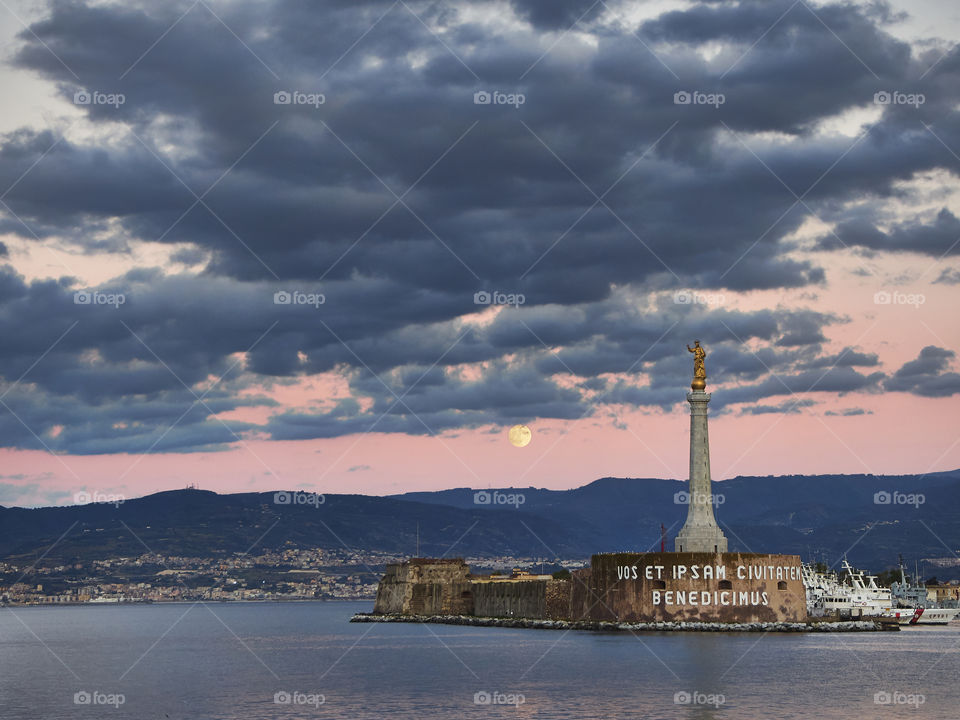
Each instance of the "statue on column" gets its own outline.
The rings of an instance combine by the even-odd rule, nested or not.
[[[705,371],[704,360],[706,356],[706,352],[700,344],[699,340],[695,340],[693,349],[687,344],[688,351],[694,354],[694,379],[691,387],[695,390],[702,390],[705,386],[705,381],[707,376]]]

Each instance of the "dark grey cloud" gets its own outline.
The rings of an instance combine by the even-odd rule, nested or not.
[[[776,405],[756,405],[746,406],[741,409],[740,414],[749,414],[753,415],[770,414],[799,414],[802,408],[810,407],[816,405],[816,401],[807,398],[801,400],[789,401]]]
[[[529,101],[518,111],[472,104],[478,80],[408,12],[399,7],[387,13],[360,45],[317,84],[315,68],[335,64],[345,37],[359,37],[379,16],[381,5],[320,11],[277,5],[275,32],[259,37],[243,4],[227,8],[226,22],[248,40],[252,54],[198,6],[120,81],[116,80],[176,16],[172,9],[151,11],[56,5],[50,18],[31,29],[92,86],[125,91],[127,102],[119,108],[85,106],[92,120],[118,120],[137,134],[109,150],[62,143],[15,190],[10,202],[20,216],[45,232],[73,228],[77,242],[90,244],[85,226],[118,216],[133,237],[200,244],[212,252],[210,271],[242,277],[348,275],[360,271],[446,291],[472,279],[458,257],[485,281],[511,284],[538,301],[573,302],[602,298],[611,283],[667,274],[740,289],[793,286],[823,281],[822,269],[779,253],[776,240],[800,225],[804,212],[787,212],[793,198],[748,151],[716,155],[712,144],[728,130],[751,131],[761,106],[820,119],[865,101],[837,92],[826,109],[797,98],[797,84],[810,80],[810,91],[824,97],[822,84],[802,75],[789,82],[771,72],[766,57],[783,53],[779,43],[759,44],[749,55],[750,63],[730,74],[765,97],[747,97],[712,114],[672,104],[677,82],[631,33],[602,33],[596,60],[572,79],[563,61],[548,55],[523,87]],[[414,3],[411,8],[452,31],[450,47],[480,77],[479,86],[517,89],[520,74],[539,56],[522,38],[476,38],[454,9]],[[845,148],[841,142],[767,156],[769,167],[798,193],[810,186]],[[795,63],[827,66],[819,45],[848,53],[810,14],[791,12],[776,29],[811,40],[796,50]],[[25,32],[19,64],[52,77],[70,98],[76,82],[46,49]],[[595,201],[580,182],[601,193],[675,121],[677,128],[604,199],[615,213],[597,206],[527,274],[523,274]],[[854,9],[846,8],[839,24],[878,54],[895,45],[896,67],[910,48],[886,37]],[[423,179],[407,201],[430,229],[400,205],[369,227],[395,201],[379,178],[399,193],[406,189],[476,121],[480,124]],[[318,109],[273,105],[273,91],[301,87],[325,92],[329,100]],[[48,149],[54,138],[25,135],[10,149],[10,175]],[[204,200],[216,214],[199,205],[179,220],[193,199],[187,187],[204,191],[275,121],[279,123]],[[850,156],[853,176],[838,180],[828,196],[877,177],[867,155]],[[722,9],[749,30],[749,14],[782,12],[777,2]],[[677,59],[694,77],[713,72],[690,46]],[[159,150],[163,141],[186,142],[201,154],[183,161]],[[423,68],[411,68],[402,58],[414,50],[429,56]],[[870,83],[874,77],[850,57],[842,66]],[[652,43],[661,38],[655,21],[642,29]],[[373,57],[395,59],[372,70],[361,63]],[[832,179],[832,174],[807,199],[814,205]],[[577,3],[550,3],[551,11],[562,15]],[[508,245],[521,217],[524,240]],[[156,116],[179,120],[161,128]],[[763,129],[786,130],[781,121]],[[431,236],[436,231],[453,253]],[[719,24],[714,39],[727,37]],[[349,248],[369,228],[364,242]]]
[[[781,346],[790,347],[801,346],[824,342],[826,339],[822,332],[822,323],[817,321],[820,319],[808,313],[795,315],[790,317],[787,332],[777,339],[776,344]]]
[[[606,415],[602,408],[612,405],[670,409],[683,402],[691,367],[677,358],[692,335],[699,334],[709,346],[708,365],[722,386],[713,398],[716,412],[726,412],[732,406],[785,395],[795,396],[775,406],[749,406],[740,412],[793,412],[816,402],[805,393],[877,392],[884,373],[861,374],[851,366],[875,364],[870,356],[850,350],[848,363],[831,356],[817,357],[819,344],[785,351],[772,347],[755,354],[745,352],[742,343],[760,333],[772,339],[786,331],[777,324],[793,318],[789,313],[700,312],[672,304],[662,317],[636,317],[623,333],[622,345],[612,341],[618,335],[606,326],[627,309],[609,301],[605,312],[570,317],[570,326],[556,325],[551,307],[502,312],[493,324],[472,336],[478,349],[491,342],[508,350],[513,359],[509,364],[493,362],[480,379],[440,373],[439,366],[407,368],[376,377],[362,367],[351,374],[351,395],[374,400],[367,410],[351,397],[320,413],[290,412],[273,416],[268,429],[277,438],[331,437],[350,432],[400,432],[417,435],[432,434],[459,427],[502,426],[537,418],[575,419]],[[577,323],[590,324],[595,335],[592,341],[556,352],[528,343],[535,333],[559,344],[583,334]],[[823,323],[833,322],[833,317],[811,313]],[[676,321],[675,329],[664,334],[662,327]],[[723,327],[737,327],[738,333],[716,331]],[[496,358],[503,350],[499,347],[488,355]]]
[[[0,357],[6,378],[28,375],[6,398],[10,410],[2,433],[8,445],[78,453],[210,450],[218,448],[258,429],[277,439],[304,439],[370,431],[430,434],[458,428],[508,424],[539,418],[577,419],[607,404],[671,407],[682,400],[690,368],[677,358],[693,336],[707,344],[712,377],[750,384],[724,391],[728,402],[749,402],[790,392],[868,388],[865,378],[855,373],[839,380],[829,373],[798,372],[801,368],[869,364],[870,358],[851,349],[849,364],[821,354],[817,331],[807,346],[778,347],[777,340],[802,328],[826,327],[839,318],[810,311],[710,311],[674,302],[672,292],[661,295],[656,313],[637,313],[634,297],[621,295],[573,309],[557,305],[506,308],[487,326],[469,326],[457,320],[402,324],[394,315],[402,288],[392,283],[324,282],[325,302],[314,307],[275,304],[275,291],[308,292],[319,289],[309,285],[244,282],[215,276],[163,275],[138,269],[99,291],[124,294],[126,301],[119,307],[75,304],[73,286],[46,281],[27,283],[9,272],[6,276],[8,302],[0,307],[0,332],[31,341],[6,347]],[[325,370],[348,374],[352,394],[323,412],[279,411],[265,426],[216,420],[216,414],[244,407],[276,407],[276,402],[257,394],[239,394],[273,378],[280,382]],[[607,383],[602,374],[648,376],[643,384]],[[459,365],[485,363],[480,378],[460,377]],[[471,293],[458,301],[461,314],[475,309]],[[744,351],[743,343],[760,340],[771,344],[754,352]],[[425,298],[423,318],[431,319],[430,298]],[[59,338],[42,363],[32,363]],[[779,381],[762,380],[773,371]],[[210,375],[223,379],[210,386]],[[360,398],[373,400],[366,409]]]
[[[960,392],[960,373],[948,371],[948,367],[956,356],[954,351],[930,345],[923,348],[916,359],[906,363],[884,384],[888,391],[906,392],[925,397],[946,397]]]
[[[914,221],[897,224],[886,233],[868,220],[852,221],[840,224],[836,230],[836,234],[822,238],[819,242],[820,247],[827,249],[838,249],[842,247],[857,247],[872,250],[895,252],[914,252],[933,256],[939,258],[960,254],[960,220],[944,207],[931,222]],[[941,282],[950,282],[951,275],[945,270],[940,279]]]
[[[293,439],[331,437],[354,432],[398,432],[414,435],[430,435],[453,429],[489,425],[505,426],[538,418],[574,420],[593,414],[596,409],[583,389],[571,389],[538,373],[532,365],[513,367],[498,365],[478,380],[450,378],[441,386],[396,386],[358,371],[350,387],[357,396],[373,397],[374,403],[370,410],[364,410],[354,401],[339,402],[329,411],[318,413],[288,412],[272,416],[267,430],[277,439]],[[622,402],[616,395],[603,392],[603,402]]]
[[[847,347],[835,355],[824,355],[800,362],[798,366],[803,369],[811,369],[835,367],[873,367],[879,365],[879,359],[877,354],[860,352],[850,347]]]
[[[845,417],[852,416],[857,416],[869,414],[873,414],[873,410],[867,410],[863,408],[856,407],[852,408],[845,408],[839,411],[835,411],[829,410],[824,413],[827,416],[841,416]]]
[[[260,428],[277,438],[324,437],[367,430],[420,433],[545,417],[571,419],[591,411],[591,402],[671,407],[688,380],[682,346],[698,336],[710,350],[710,373],[736,385],[724,393],[727,406],[793,393],[896,390],[909,381],[856,370],[878,366],[878,358],[850,347],[837,356],[823,351],[827,331],[847,319],[796,307],[749,311],[683,306],[669,299],[680,288],[731,292],[824,285],[825,270],[788,239],[814,211],[850,246],[941,253],[958,220],[945,210],[935,222],[878,231],[869,213],[918,172],[956,168],[940,142],[960,146],[954,88],[960,72],[960,51],[953,50],[918,81],[933,59],[884,31],[890,9],[838,3],[809,7],[784,0],[700,3],[647,21],[634,34],[621,25],[622,4],[569,0],[513,0],[516,28],[493,35],[453,2],[338,2],[318,4],[232,2],[208,7],[188,6],[50,3],[48,16],[22,33],[12,63],[53,83],[67,103],[79,89],[125,94],[123,105],[78,105],[101,133],[84,140],[26,127],[0,138],[0,187],[12,212],[0,212],[0,229],[30,241],[52,238],[93,256],[123,255],[152,240],[177,246],[171,261],[203,270],[174,274],[143,268],[96,288],[127,298],[119,309],[74,305],[78,282],[69,277],[27,282],[8,267],[0,276],[0,373],[8,384],[30,372],[10,396],[2,442],[24,448],[46,443],[55,451],[86,453],[215,448]],[[328,370],[345,374],[355,395],[319,412],[278,412],[264,428],[211,417],[246,406],[271,406],[268,399],[239,392]],[[871,104],[875,92],[886,89],[924,92],[928,101],[917,109],[889,105],[862,142],[812,132],[819,122]],[[463,324],[479,290],[524,294],[527,304],[502,311],[488,326]],[[590,58],[542,50],[577,20],[598,42]],[[728,100],[718,108],[673,104],[677,90],[723,92]],[[473,103],[477,90],[524,93],[520,108]],[[319,307],[273,304],[277,291],[325,294]],[[273,103],[280,90],[325,94],[321,106]],[[456,367],[485,362],[482,378],[461,378]],[[725,42],[721,55],[706,61],[700,46]],[[222,376],[203,403],[189,409],[205,385]],[[634,382],[597,377],[628,372],[644,377]],[[791,142],[770,142],[756,132],[779,133]]]
[[[774,374],[755,384],[726,389],[714,404],[719,408],[740,403],[754,402],[765,397],[784,395],[790,395],[801,402],[806,401],[801,397],[805,394],[823,392],[842,397],[850,392],[878,392],[885,377],[883,372],[864,374],[850,367],[835,367],[825,371],[805,371],[789,374]]]
[[[267,399],[237,398],[222,388],[204,397],[201,403],[187,390],[158,393],[147,402],[133,395],[92,405],[75,396],[46,393],[29,386],[9,387],[0,408],[0,430],[4,438],[4,446],[76,454],[179,452],[222,449],[238,441],[255,426],[249,423],[215,419],[214,414],[244,407],[273,404]]]
[[[532,23],[536,27],[551,30],[573,28],[575,23],[585,23],[597,17],[605,8],[604,4],[598,0],[511,0],[511,4],[520,16]]]
[[[960,270],[952,268],[944,268],[934,282],[935,283],[939,283],[951,285],[955,285],[960,284]]]

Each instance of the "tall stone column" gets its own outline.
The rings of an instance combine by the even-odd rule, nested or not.
[[[675,551],[680,552],[727,552],[728,546],[727,539],[717,524],[714,514],[711,480],[708,429],[708,404],[712,395],[703,391],[705,377],[694,380],[692,392],[687,393],[687,400],[690,405],[690,443],[688,513],[686,521],[675,540]]]

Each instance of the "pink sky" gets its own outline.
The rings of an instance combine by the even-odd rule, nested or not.
[[[629,429],[616,429],[607,417],[568,423],[532,422],[533,442],[523,449],[509,444],[505,427],[495,432],[470,431],[432,437],[373,434],[312,441],[254,441],[222,453],[85,456],[54,456],[34,451],[0,450],[6,482],[28,486],[33,478],[40,478],[41,490],[24,489],[21,504],[62,492],[67,503],[77,491],[119,493],[131,497],[198,484],[201,488],[224,492],[264,491],[282,488],[299,488],[328,493],[387,494],[454,487],[530,486],[560,489],[579,486],[605,476],[659,477],[678,479],[686,478],[688,420],[684,407],[667,414],[631,412],[619,416]],[[849,417],[824,416],[821,408],[806,408],[796,415],[724,415],[711,421],[712,472],[717,481],[741,475],[844,473],[907,474],[960,468],[960,442],[952,425],[942,422],[945,400],[912,398],[891,394],[870,399],[873,414]],[[836,402],[838,408],[853,406],[853,402]]]

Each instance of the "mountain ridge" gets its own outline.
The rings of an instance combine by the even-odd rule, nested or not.
[[[38,508],[0,507],[0,559],[20,563],[43,556],[43,562],[67,562],[155,552],[170,555],[218,555],[245,552],[250,548],[319,547],[413,555],[418,544],[423,555],[490,557],[586,558],[594,552],[659,549],[661,523],[668,528],[668,550],[686,515],[683,480],[604,477],[568,491],[529,487],[459,488],[388,495],[328,494],[313,504],[277,504],[274,492],[220,493],[194,489],[162,491],[115,505],[106,503]],[[923,475],[890,475],[741,476],[713,483],[718,521],[729,538],[731,550],[800,554],[805,560],[822,559],[833,565],[847,552],[851,561],[874,571],[891,566],[902,553],[908,562],[926,557],[951,557],[960,546],[960,469]],[[958,568],[936,569],[940,578],[960,575]]]

